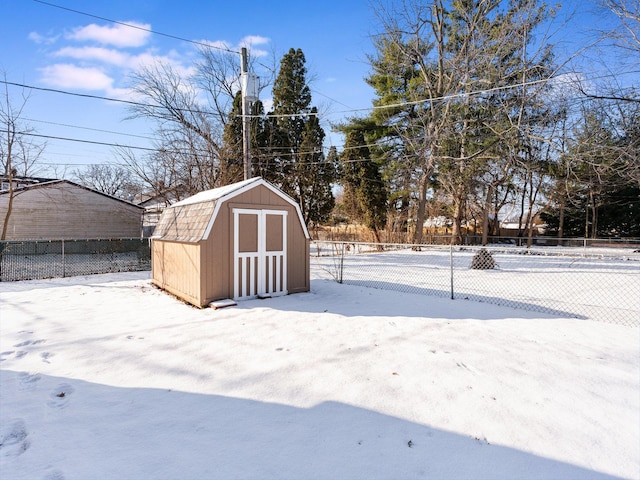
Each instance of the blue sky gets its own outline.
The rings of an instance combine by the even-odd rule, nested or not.
[[[370,106],[372,94],[362,78],[367,74],[366,53],[371,47],[369,36],[374,17],[367,1],[290,2],[286,1],[237,1],[113,0],[105,1],[51,0],[52,4],[195,41],[219,42],[234,50],[247,43],[254,57],[273,50],[277,61],[291,48],[301,48],[305,54],[313,93],[313,104],[328,110],[324,125],[329,134],[329,122],[344,115],[335,112]],[[137,67],[159,57],[184,70],[190,69],[197,53],[197,46],[191,43],[126,27],[31,0],[0,0],[2,11],[0,22],[0,40],[5,47],[0,55],[0,73],[5,73],[9,82],[99,96],[125,98],[129,74]],[[11,95],[18,100],[24,92],[30,95],[23,116],[38,134],[136,146],[149,146],[153,128],[152,123],[126,119],[128,112],[123,104],[9,86]],[[48,139],[43,162],[47,164],[60,164],[58,172],[68,163],[67,174],[77,164],[113,162],[114,158],[111,147]],[[271,97],[268,88],[264,96]],[[328,141],[340,141],[332,136]]]
[[[52,4],[194,41],[218,42],[233,50],[248,44],[255,58],[266,52],[274,52],[277,61],[291,48],[301,48],[306,56],[314,103],[324,112],[323,125],[328,135],[325,147],[340,144],[340,137],[330,133],[330,124],[371,106],[372,91],[363,80],[369,71],[365,56],[373,50],[370,35],[379,28],[369,0],[271,1],[113,0],[46,0]],[[0,74],[5,73],[8,81],[33,86],[107,97],[126,98],[129,74],[139,66],[160,58],[185,71],[193,67],[198,48],[192,43],[123,26],[32,0],[0,0],[2,15],[0,19],[0,42],[4,46],[0,55]],[[99,142],[148,147],[153,135],[153,124],[140,120],[127,120],[128,112],[123,104],[44,91],[9,87],[10,96],[19,99],[26,91],[30,95],[22,117],[38,134]],[[54,167],[58,176],[68,175],[77,165],[114,162],[112,147],[50,139],[41,162],[47,167]],[[554,38],[568,52],[587,42],[593,37],[592,29],[604,19],[594,16],[590,2],[564,1],[563,14],[577,9],[577,14]],[[262,99],[268,102],[271,92],[266,90]]]

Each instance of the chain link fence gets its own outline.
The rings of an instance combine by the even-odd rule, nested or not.
[[[330,278],[346,284],[493,304],[543,313],[555,316],[587,319],[635,327],[640,326],[640,251],[633,248],[597,249],[554,247],[523,248],[504,246],[481,247],[467,246],[435,246],[396,244],[378,244],[335,242],[313,242],[310,262],[316,278]]]
[[[123,239],[72,240],[12,241],[0,242],[0,281],[11,281],[41,279],[116,272],[145,271],[151,269],[150,239],[127,238]]]

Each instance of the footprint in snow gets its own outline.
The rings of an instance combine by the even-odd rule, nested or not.
[[[3,357],[7,357],[15,353],[15,351],[5,351],[0,353],[0,362],[5,360],[7,359]]]
[[[45,363],[50,363],[49,359],[54,356],[54,354],[49,352],[44,352],[40,354],[40,356]]]
[[[29,448],[30,443],[28,439],[28,432],[24,420],[20,419],[17,419],[0,426],[0,456],[7,457],[15,457],[19,456]]]
[[[74,388],[69,384],[64,383],[57,386],[49,395],[50,399],[47,403],[49,407],[54,408],[60,409],[65,408],[69,400],[70,395],[74,393]]]
[[[62,472],[58,470],[54,470],[46,474],[43,478],[43,480],[64,480],[64,476]]]
[[[456,362],[456,365],[461,368],[463,368],[475,374],[476,374],[480,373],[474,368],[466,365],[465,363],[461,362]]]
[[[28,340],[14,345],[15,348],[23,347],[31,345],[37,345],[46,342],[46,340],[42,339],[38,340]]]
[[[30,374],[26,372],[22,372],[18,374],[19,385],[21,390],[30,390],[34,388],[36,383],[41,379],[40,374],[36,373]]]
[[[22,351],[7,351],[0,353],[0,361],[6,361],[8,356],[14,355],[15,359],[19,359],[27,355],[28,353],[29,352],[25,351],[20,350]]]

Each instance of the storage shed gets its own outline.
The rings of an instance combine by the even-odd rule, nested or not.
[[[163,211],[152,238],[152,282],[161,288],[201,308],[213,301],[225,299],[239,300],[260,297],[275,296],[310,291],[309,254],[309,235],[298,204],[289,196],[260,177],[257,177],[227,186],[202,192],[172,205]]]

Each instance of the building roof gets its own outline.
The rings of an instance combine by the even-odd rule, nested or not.
[[[27,185],[38,184],[57,180],[55,179],[39,177],[29,177],[13,175],[10,180],[15,184],[22,186]],[[1,175],[0,180],[2,182],[9,182],[9,175]]]
[[[161,238],[167,240],[195,243],[203,239],[210,221],[213,215],[217,202],[212,201],[210,202],[200,202],[196,204],[178,205],[174,205],[165,209],[162,214],[155,228],[154,233],[152,238]]]
[[[205,202],[215,201],[236,192],[240,193],[239,190],[246,191],[247,187],[253,186],[253,184],[266,183],[261,177],[255,177],[250,179],[224,186],[201,192],[178,202],[177,202],[171,206],[181,206],[198,203]]]
[[[299,207],[295,200],[260,177],[256,177],[229,185],[201,192],[165,208],[156,227],[152,238],[173,241],[195,243],[208,238],[221,204],[230,199],[262,184],[296,208],[297,214],[306,236],[310,238]]]
[[[108,198],[114,201],[120,202],[132,207],[142,210],[145,208],[137,205],[130,202],[82,185],[68,180],[49,180],[43,179],[44,181],[27,185],[22,185],[14,189],[14,196],[24,191],[40,188],[48,188],[57,185],[64,184],[68,184],[91,192]],[[0,195],[7,195],[11,192],[8,190],[1,190]]]

